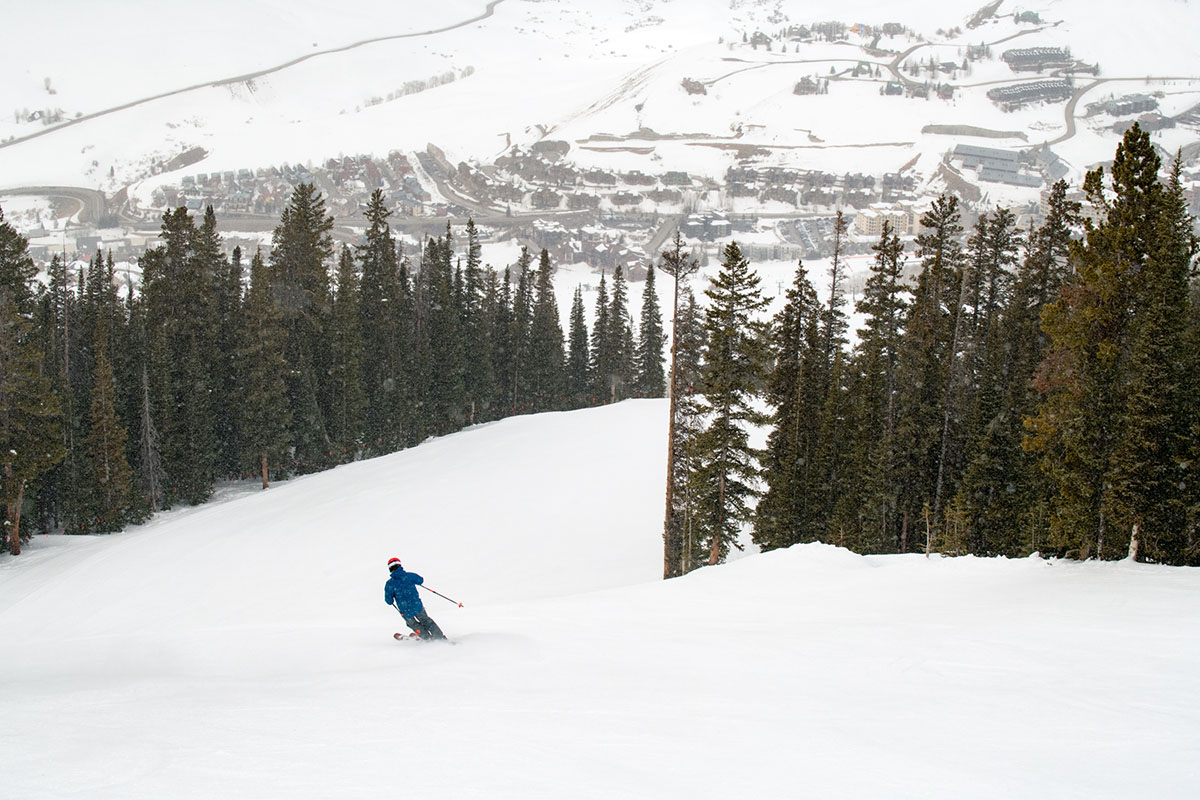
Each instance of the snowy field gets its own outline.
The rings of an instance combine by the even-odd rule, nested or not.
[[[1029,79],[1000,62],[1002,50],[1019,47],[1069,47],[1076,59],[1101,65],[1100,81],[1084,100],[1141,92],[1164,92],[1163,112],[1178,113],[1200,103],[1200,5],[1182,0],[1144,0],[1135,15],[1115,0],[1046,0],[1034,6],[1003,0],[992,20],[967,28],[984,0],[897,4],[880,0],[798,3],[781,0],[637,0],[549,2],[542,0],[451,0],[431,5],[364,0],[351,8],[310,0],[291,2],[214,0],[203,8],[135,0],[115,6],[74,0],[53,0],[12,9],[0,34],[0,186],[87,185],[113,194],[125,187],[145,205],[156,187],[189,174],[324,160],[342,154],[413,152],[435,142],[452,159],[488,162],[511,147],[550,138],[572,141],[571,159],[579,166],[658,173],[673,168],[718,179],[738,158],[728,144],[759,147],[756,164],[880,175],[910,165],[923,180],[933,180],[942,156],[961,139],[921,132],[926,124],[974,126],[1021,133],[1022,138],[962,141],[1013,148],[1056,139],[1066,132],[1063,104],[1039,104],[1008,114],[986,98],[987,87]],[[991,44],[994,56],[953,75],[923,73],[916,81],[951,82],[960,88],[952,101],[881,96],[893,61],[962,63],[968,45]],[[845,42],[777,43],[772,51],[744,44],[744,37],[826,20],[873,26],[898,22],[907,32],[875,41],[871,32],[851,33]],[[1056,147],[1078,183],[1086,166],[1110,158],[1118,138],[1108,120],[1094,130],[1079,104],[1080,133]],[[631,153],[628,140],[597,145],[597,134],[625,138],[646,127],[667,137]],[[792,89],[802,77],[834,78],[827,95],[797,98]],[[1194,126],[1154,135],[1169,152],[1198,139]],[[167,160],[198,146],[208,153],[199,164],[162,173]],[[45,131],[47,111],[72,124],[48,134],[1,146]],[[705,83],[708,94],[693,96],[681,90],[684,77]],[[860,80],[841,75],[858,65],[869,66],[872,76]],[[1017,24],[1013,13],[1033,10],[1043,22]],[[416,80],[430,87],[410,94],[398,90]],[[47,39],[94,46],[46,47]]]
[[[1200,570],[1132,564],[857,556],[823,544],[746,557],[669,582],[660,581],[665,401],[632,401],[600,409],[516,418],[468,430],[394,455],[279,484],[267,492],[228,486],[211,505],[164,514],[142,527],[109,537],[36,537],[22,556],[0,556],[0,751],[5,754],[0,793],[6,800],[182,798],[703,798],[1193,798],[1200,781]],[[381,601],[391,555],[464,608],[425,593],[426,606],[457,645],[393,642],[403,621]]]

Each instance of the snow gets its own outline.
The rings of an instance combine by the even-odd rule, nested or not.
[[[20,557],[0,556],[0,737],[6,798],[311,798],[379,796],[467,798],[861,797],[865,798],[1192,797],[1200,774],[1200,699],[1193,689],[1200,658],[1200,570],[1135,564],[901,556],[861,557],[825,544],[752,555],[669,582],[660,582],[665,400],[511,419],[477,427],[396,454],[281,483],[264,493],[248,485],[226,486],[213,504],[164,513],[146,525],[109,537],[38,536]],[[459,645],[395,643],[390,636],[403,622],[381,602],[386,560],[394,555],[464,607],[424,594],[428,611]]]
[[[69,185],[101,187],[111,195],[126,185],[144,206],[155,186],[189,174],[324,160],[338,154],[413,152],[435,142],[453,161],[489,161],[509,147],[552,137],[573,142],[571,159],[581,166],[655,171],[675,168],[719,179],[737,156],[709,145],[732,141],[768,148],[756,163],[840,172],[893,172],[919,154],[918,173],[928,178],[953,141],[920,131],[929,122],[1023,131],[1031,145],[1064,132],[1063,105],[1043,104],[1008,114],[984,97],[988,86],[1037,76],[1012,73],[998,58],[1008,47],[1069,46],[1076,58],[1101,65],[1099,92],[1140,91],[1149,77],[1179,79],[1163,90],[1196,97],[1200,90],[1195,32],[1200,25],[1200,5],[1176,0],[1145,0],[1134,15],[1114,1],[1046,0],[1036,9],[1004,0],[996,18],[974,29],[963,27],[983,0],[904,5],[877,0],[791,5],[771,0],[623,0],[611,3],[498,1],[466,0],[401,7],[387,0],[365,0],[351,9],[310,0],[289,3],[212,0],[201,15],[188,5],[130,2],[115,10],[80,0],[54,0],[13,10],[1,35],[0,68],[11,78],[0,87],[0,141],[44,130],[40,121],[18,121],[21,111],[62,110],[65,120],[131,104],[128,108],[0,149],[4,186]],[[964,88],[952,102],[879,96],[893,54],[867,54],[870,38],[853,34],[846,43],[750,49],[741,35],[831,19],[870,25],[899,21],[916,34],[882,38],[879,47],[898,53],[920,45],[907,60],[962,60],[967,44],[993,43],[993,59],[973,63],[968,74],[944,78]],[[1070,140],[1062,146],[1077,185],[1086,167],[1110,156],[1119,137],[1111,131]],[[803,75],[823,77],[861,62],[883,67],[879,80],[834,81],[827,96],[795,97],[791,88]],[[647,156],[588,141],[594,134],[628,135],[643,127],[685,138],[637,143],[653,148]],[[174,173],[153,174],[169,159],[195,146],[208,151],[205,161]],[[456,81],[389,100],[404,83],[454,72]],[[685,76],[711,83],[708,95],[688,96],[679,86]],[[1011,14],[1036,10],[1044,25],[1016,24]],[[76,46],[44,47],[49,19],[56,39]],[[1155,135],[1169,146],[1184,134]]]

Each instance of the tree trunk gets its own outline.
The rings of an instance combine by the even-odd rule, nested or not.
[[[902,524],[900,544],[899,553],[907,553],[908,514],[907,510],[902,513]]]
[[[15,556],[20,554],[21,550],[20,523],[25,481],[20,482],[15,503],[8,509],[9,547],[10,553]],[[11,478],[11,466],[6,466],[6,471]]]
[[[265,489],[269,488],[269,475],[267,454],[263,453],[260,456],[260,468],[262,484],[262,488]]]
[[[725,473],[722,472],[719,482],[718,500],[719,504],[718,523],[714,532],[709,557],[709,565],[715,565],[719,564],[721,537],[722,539],[724,528],[724,509]]]
[[[931,514],[929,508],[925,507],[923,514],[924,516],[926,537],[925,554],[926,558],[930,558],[931,550],[932,537],[931,532]]]
[[[1139,545],[1139,532],[1140,522],[1135,521],[1132,527],[1128,556],[1128,560],[1134,562],[1138,561]]]
[[[675,279],[674,300],[673,305],[669,411],[667,474],[665,497],[664,539],[664,579],[682,575],[682,550],[679,531],[673,529],[672,522],[674,483],[674,459],[677,409],[676,368],[677,345],[678,291],[679,281]]]

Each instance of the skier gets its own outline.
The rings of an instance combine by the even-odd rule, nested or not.
[[[404,571],[399,558],[393,558],[388,561],[390,576],[385,585],[385,602],[396,607],[403,617],[407,626],[421,639],[446,639],[445,635],[434,621],[427,615],[416,589],[423,581],[423,577],[415,573]]]

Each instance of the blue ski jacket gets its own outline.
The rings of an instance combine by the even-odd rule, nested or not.
[[[423,606],[415,586],[423,584],[423,577],[415,573],[408,572],[399,567],[392,572],[385,586],[385,602],[390,605],[395,605],[403,616],[410,617],[422,612]]]

